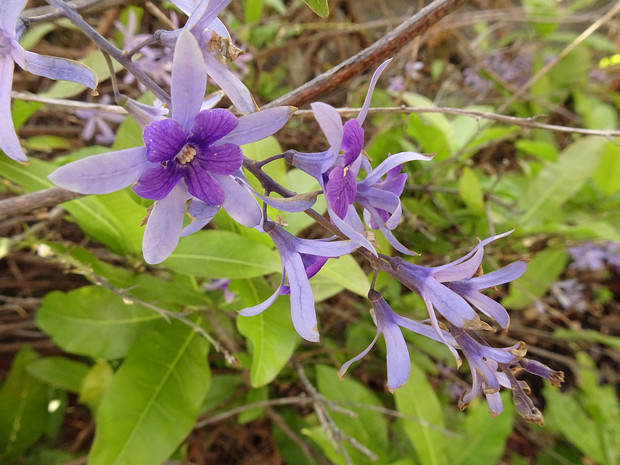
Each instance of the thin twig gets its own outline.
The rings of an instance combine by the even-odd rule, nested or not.
[[[268,104],[263,108],[269,108],[282,105],[292,105],[298,107],[316,99],[322,94],[368,69],[382,60],[387,58],[415,37],[425,32],[447,15],[465,3],[465,0],[436,0],[421,10],[412,17],[371,45],[333,68],[294,90]]]

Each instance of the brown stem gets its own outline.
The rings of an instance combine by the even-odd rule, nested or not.
[[[60,203],[75,199],[84,196],[81,194],[75,193],[59,187],[53,187],[30,193],[5,199],[0,202],[0,219],[10,216],[25,213],[40,208],[52,207]]]
[[[414,38],[425,32],[447,15],[466,2],[463,0],[437,0],[422,9],[408,20],[365,49],[326,72],[303,85],[266,105],[262,108],[268,108],[283,105],[290,105],[299,107],[315,99],[327,91],[339,85],[373,66],[388,57]]]

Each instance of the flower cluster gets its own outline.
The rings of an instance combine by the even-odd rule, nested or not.
[[[136,195],[153,203],[148,210],[143,240],[143,257],[148,264],[162,263],[176,248],[180,238],[204,228],[222,208],[238,224],[265,234],[273,243],[282,261],[281,281],[268,299],[239,311],[246,318],[267,310],[280,296],[290,295],[291,320],[297,333],[310,343],[319,341],[319,329],[310,280],[328,261],[359,251],[371,261],[375,270],[387,273],[424,300],[429,320],[417,321],[396,314],[375,288],[368,293],[377,332],[369,347],[340,367],[342,377],[352,363],[364,357],[382,334],[387,348],[387,387],[393,391],[409,380],[411,358],[402,332],[403,328],[444,344],[460,366],[462,356],[468,362],[472,375],[472,387],[461,396],[460,405],[464,408],[478,393],[486,396],[493,416],[502,412],[500,386],[511,389],[518,409],[527,420],[539,422],[543,419],[526,394],[528,388],[512,374],[518,367],[558,384],[563,375],[525,357],[524,342],[501,348],[491,348],[477,332],[493,329],[483,318],[507,330],[510,322],[506,309],[481,291],[518,279],[526,270],[526,263],[520,260],[487,274],[479,274],[485,246],[511,232],[484,239],[465,256],[444,265],[427,267],[377,253],[374,232],[379,231],[395,251],[407,256],[416,255],[392,234],[402,218],[401,196],[408,178],[402,167],[411,161],[432,161],[433,155],[414,152],[388,153],[375,168],[365,150],[364,126],[378,79],[391,60],[382,63],[372,76],[360,114],[344,123],[337,109],[320,101],[310,105],[329,148],[316,154],[293,149],[270,159],[282,159],[318,181],[320,191],[305,194],[288,191],[260,171],[269,160],[259,163],[244,157],[242,146],[269,137],[284,126],[296,109],[284,106],[258,110],[249,90],[222,61],[235,59],[240,54],[217,15],[231,0],[170,0],[189,17],[183,27],[154,35],[166,49],[143,48],[136,63],[161,83],[169,86],[169,104],[144,105],[115,93],[116,98],[141,125],[144,145],[83,158],[56,169],[48,178],[56,185],[81,194],[106,194],[130,187]],[[19,162],[27,161],[10,120],[10,90],[14,63],[35,74],[56,79],[68,79],[94,88],[97,80],[89,69],[70,61],[40,56],[23,50],[17,41],[20,29],[19,15],[26,0],[9,0],[0,4],[0,118],[0,149]],[[268,206],[282,212],[301,212],[312,208],[318,195],[324,195],[328,218],[320,218],[333,236],[320,239],[302,239],[290,233],[279,216],[270,217]],[[87,120],[84,137],[91,138],[97,125],[108,143],[114,137],[102,114],[82,112],[77,114]],[[125,49],[136,49],[148,38],[135,34],[135,16],[123,30]],[[244,167],[258,178],[265,191],[257,193],[247,180]],[[224,93],[234,105],[235,109],[214,108]],[[208,78],[223,90],[205,99]],[[410,79],[418,79],[419,61],[405,67]],[[204,289],[227,289],[227,282],[215,281]],[[275,191],[284,197],[270,196]]]

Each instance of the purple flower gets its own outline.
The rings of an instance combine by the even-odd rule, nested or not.
[[[111,113],[101,110],[95,110],[81,109],[75,111],[76,116],[85,121],[81,137],[86,141],[90,140],[94,135],[96,141],[101,144],[109,144],[114,142],[116,136],[107,122],[120,123],[125,120],[125,115],[115,113]],[[110,95],[104,95],[99,102],[102,106],[110,103],[111,99]],[[95,130],[99,130],[99,134],[95,135]]]
[[[493,319],[503,328],[507,328],[509,324],[509,317],[505,309],[491,298],[480,293],[480,290],[506,283],[518,278],[525,272],[526,262],[519,261],[487,274],[474,277],[480,266],[483,257],[485,245],[512,232],[503,233],[483,240],[470,252],[459,259],[445,265],[430,268],[409,263],[400,258],[391,259],[393,270],[392,275],[402,283],[422,297],[428,310],[431,322],[437,333],[441,335],[435,309],[454,327],[469,329],[487,329],[488,325],[481,321],[471,305]]]
[[[257,111],[256,104],[247,88],[239,79],[236,74],[221,63],[215,53],[220,51],[212,49],[219,39],[223,41],[223,46],[227,47],[232,43],[229,32],[217,16],[232,0],[172,0],[173,3],[189,16],[187,22],[181,30],[169,31],[162,32],[160,38],[163,44],[170,48],[174,48],[179,35],[182,30],[189,30],[195,37],[202,51],[208,74],[224,91],[236,108],[246,115]]]
[[[240,170],[242,155],[239,146],[259,140],[272,134],[283,126],[290,116],[291,110],[287,107],[279,107],[255,113],[238,119],[227,110],[219,109],[201,111],[206,85],[206,66],[201,58],[201,52],[193,36],[187,32],[181,32],[173,61],[171,96],[171,118],[154,121],[143,130],[146,147],[138,147],[89,157],[66,165],[53,172],[49,177],[55,184],[73,191],[88,194],[113,192],[136,183],[134,190],[138,195],[155,201],[146,225],[143,242],[143,254],[147,263],[159,263],[169,256],[176,246],[181,235],[186,202],[193,198],[188,211],[203,227],[221,205],[237,222],[249,227],[257,226],[262,218],[261,210],[253,195],[244,185],[244,180]],[[147,117],[149,113],[140,111]],[[191,225],[193,231],[199,229]]]
[[[331,241],[300,239],[294,236],[275,223],[268,221],[263,224],[264,231],[270,235],[280,255],[283,269],[281,284],[271,297],[256,306],[246,308],[238,312],[243,316],[254,316],[269,308],[280,294],[290,294],[291,316],[294,327],[300,336],[311,342],[317,342],[319,338],[313,295],[309,282],[309,278],[316,274],[329,257],[338,257],[351,253],[359,246],[351,241]],[[284,284],[288,277],[288,287]]]
[[[19,162],[27,163],[27,159],[18,139],[11,117],[11,92],[13,72],[15,63],[25,70],[36,75],[53,79],[67,80],[81,84],[93,89],[97,86],[97,78],[89,68],[75,61],[41,55],[24,50],[18,43],[18,26],[21,31],[23,25],[20,19],[20,14],[28,0],[1,0],[0,5],[0,149],[9,157]]]
[[[600,271],[606,269],[608,264],[617,264],[620,257],[620,247],[618,243],[611,242],[601,245],[590,243],[586,243],[580,246],[570,247],[568,249],[569,254],[573,260],[570,267],[579,270],[583,270]]]
[[[330,147],[327,151],[320,153],[304,153],[289,151],[286,158],[289,163],[316,178],[324,191],[331,221],[348,237],[374,253],[374,248],[364,236],[364,227],[353,205],[354,201],[361,204],[374,219],[373,224],[384,232],[393,229],[400,219],[400,202],[399,198],[406,176],[402,176],[395,182],[387,181],[383,182],[379,179],[391,170],[406,162],[416,160],[429,160],[431,157],[412,152],[404,152],[390,157],[373,172],[368,161],[362,155],[364,143],[364,132],[361,126],[367,115],[374,88],[383,69],[389,64],[389,60],[379,66],[372,77],[364,103],[357,118],[349,120],[343,125],[338,111],[329,105],[319,102],[311,105],[316,119],[327,139]],[[386,237],[399,250],[405,253],[411,253],[394,238],[389,232]],[[368,173],[367,179],[358,183],[356,178],[361,168]],[[379,219],[384,212],[389,216],[395,214],[389,226]],[[396,177],[393,172],[388,178]]]
[[[444,338],[440,338],[431,326],[401,316],[395,313],[383,298],[380,293],[374,290],[370,290],[368,296],[373,308],[371,314],[377,327],[377,334],[367,348],[355,357],[343,364],[338,373],[341,380],[351,364],[363,358],[375,344],[381,333],[385,339],[387,358],[387,386],[391,392],[403,386],[408,380],[411,368],[409,354],[406,343],[402,334],[401,328],[406,328],[416,333],[443,343],[447,343],[452,348],[458,346],[451,335],[441,329]]]

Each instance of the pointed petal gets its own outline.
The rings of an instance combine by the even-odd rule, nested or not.
[[[261,140],[275,133],[284,126],[296,109],[293,107],[286,107],[282,106],[259,111],[239,118],[237,127],[221,139],[220,144],[229,143],[237,145],[242,145]]]
[[[237,109],[242,113],[247,115],[256,111],[257,107],[247,87],[227,68],[223,65],[213,56],[208,52],[203,55],[207,68],[207,73],[225,93]]]
[[[15,45],[12,49],[12,55],[16,63],[25,70],[33,74],[55,80],[63,80],[77,83],[93,89],[97,88],[98,79],[91,69],[84,65],[76,61],[61,58],[46,56],[23,50],[20,45]]]
[[[291,319],[296,330],[301,337],[311,342],[319,342],[319,337],[316,315],[312,291],[309,283],[301,257],[296,253],[284,253],[280,250],[288,278],[290,291]]]
[[[260,224],[262,220],[262,211],[251,191],[233,176],[227,175],[214,175],[215,178],[225,193],[225,199],[222,206],[227,213],[238,223],[248,228],[252,228]]]
[[[336,109],[329,105],[321,102],[316,102],[311,104],[314,115],[330,146],[332,154],[335,155],[339,153],[341,148],[344,133],[342,120]]]
[[[280,198],[265,196],[255,192],[256,197],[257,196],[267,204],[281,211],[288,212],[302,212],[312,207],[316,201],[318,193],[316,192],[309,192],[311,193],[298,194],[292,197],[284,198]]]
[[[443,267],[438,271],[434,271],[433,275],[438,282],[450,282],[462,280],[470,278],[476,273],[480,266],[484,255],[484,250],[481,246],[467,261],[457,264],[455,264],[449,267]]]
[[[179,182],[172,190],[168,196],[161,200],[155,202],[146,226],[143,239],[143,255],[146,262],[150,264],[156,264],[162,262],[173,252],[177,245],[181,234],[187,192],[187,188],[183,182]]]
[[[360,184],[368,187],[376,183],[384,175],[394,168],[410,161],[420,160],[421,161],[432,161],[433,155],[428,156],[413,152],[404,152],[396,154],[390,156],[385,160],[366,177]]]
[[[199,45],[193,35],[187,30],[183,30],[180,34],[176,44],[173,59],[171,80],[171,115],[187,133],[192,128],[195,118],[200,111],[206,88],[206,68]]]
[[[146,158],[146,147],[137,147],[88,157],[65,165],[52,172],[48,177],[56,185],[72,191],[84,194],[102,194],[114,192],[129,186],[138,180],[145,170],[153,165]]]
[[[508,313],[502,305],[489,297],[474,291],[462,295],[463,297],[480,311],[486,315],[494,319],[502,328],[507,329],[510,321]]]
[[[379,333],[379,331],[371,342],[366,349],[364,349],[361,353],[344,363],[338,371],[338,377],[342,380],[346,372],[352,363],[360,360],[368,354],[368,353],[375,344],[378,338]]]
[[[356,119],[351,119],[344,124],[343,129],[342,149],[344,153],[344,157],[345,165],[348,166],[352,164],[360,155],[364,144],[364,132],[359,123]],[[359,166],[356,171],[359,170]]]
[[[367,115],[370,104],[372,97],[373,92],[379,77],[384,69],[385,69],[392,59],[388,59],[381,64],[374,73],[371,79],[365,100],[358,116],[357,119],[361,125],[364,121]]]
[[[154,163],[159,163],[171,160],[178,154],[185,145],[187,141],[187,135],[179,123],[172,119],[164,119],[159,121],[155,121],[145,127],[143,135],[146,146],[146,156],[148,160]]]
[[[210,205],[219,206],[224,202],[225,198],[224,192],[217,181],[209,174],[203,171],[200,167],[195,164],[188,164],[187,173],[183,176],[187,185],[189,193],[197,198]]]
[[[468,322],[477,318],[475,311],[471,307],[463,298],[450,289],[431,278],[423,281],[430,300],[439,313],[452,324],[460,328],[464,328]]]
[[[328,242],[320,240],[304,239],[295,238],[296,250],[300,253],[311,255],[326,257],[335,258],[352,253],[356,249],[360,246],[352,241],[336,241]]]
[[[481,276],[469,279],[467,282],[469,286],[473,289],[479,290],[489,288],[513,281],[523,275],[526,270],[527,266],[526,262],[522,261],[517,261],[499,269]]]
[[[238,146],[231,144],[224,144],[226,145],[211,146],[206,150],[200,150],[197,155],[197,159],[201,168],[215,175],[230,175],[238,171],[242,164],[243,160],[243,155],[241,150]]]
[[[9,157],[21,163],[27,163],[27,158],[21,146],[15,130],[11,115],[11,92],[14,63],[12,59],[8,56],[0,54],[0,149]],[[6,5],[1,8],[7,9]]]
[[[238,124],[237,118],[230,112],[224,109],[213,109],[201,111],[196,117],[195,121],[191,129],[191,134],[189,140],[193,143],[204,147],[209,146],[219,141],[226,135],[233,131]]]
[[[2,0],[0,3],[0,28],[10,33],[15,33],[16,26],[22,11],[25,7],[27,0]]]
[[[144,198],[154,200],[160,200],[168,195],[181,179],[182,175],[178,170],[172,169],[167,169],[161,165],[155,165],[151,167],[144,172],[137,182],[132,188],[136,194]]]
[[[272,305],[278,297],[283,286],[285,281],[286,275],[283,270],[282,280],[280,285],[276,290],[271,296],[261,303],[251,307],[247,307],[243,309],[238,312],[241,316],[248,317],[257,315],[261,313]]]

